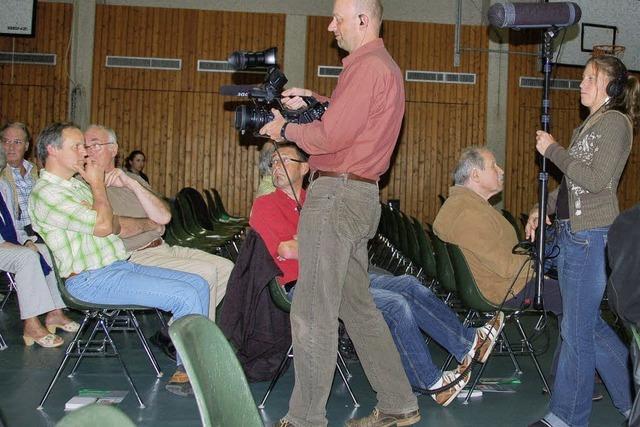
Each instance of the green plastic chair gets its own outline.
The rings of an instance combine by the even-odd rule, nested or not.
[[[191,233],[185,228],[185,223],[189,220],[184,217],[183,212],[179,207],[177,202],[172,202],[170,206],[172,218],[167,228],[166,234],[170,241],[181,246],[196,248],[212,253],[218,253],[227,241],[216,236],[208,237],[205,235],[195,235]]]
[[[52,251],[48,248],[52,264],[52,268],[56,277],[58,290],[63,301],[68,308],[82,312],[84,316],[77,331],[65,350],[65,354],[61,362],[37,408],[41,410],[70,358],[75,357],[77,359],[68,377],[73,377],[83,358],[93,356],[112,356],[117,358],[128,382],[138,402],[140,408],[144,408],[145,406],[115,343],[112,339],[110,333],[114,320],[123,311],[128,318],[131,326],[136,333],[141,344],[158,378],[164,376],[148,343],[134,312],[139,311],[155,310],[154,308],[134,305],[114,305],[98,304],[80,300],[68,292],[64,281],[60,276]],[[98,349],[92,347],[97,332],[101,332],[105,335]],[[85,332],[92,330],[87,340],[82,339]],[[107,343],[113,352],[107,353]],[[162,315],[156,310],[162,322]],[[95,323],[94,328],[89,327]]]
[[[135,427],[135,424],[121,410],[114,406],[93,404],[73,411],[65,416],[56,424],[56,427],[85,427],[89,426],[94,427]]]
[[[276,307],[288,313],[290,313],[291,303],[284,290],[279,284],[275,278],[269,282],[268,288],[272,299]],[[283,359],[272,379],[265,394],[257,407],[263,410],[270,394],[278,380],[284,372],[290,358],[293,358],[293,345],[291,345],[287,353]],[[352,377],[347,366],[339,351],[337,353],[336,369],[341,377],[350,396],[356,408],[360,406],[349,384],[348,379]]]
[[[466,322],[470,321],[474,316],[487,315],[487,317],[496,313],[499,307],[495,304],[486,299],[480,290],[461,249],[456,244],[445,243],[454,270],[458,296],[466,307],[470,310],[465,321]],[[523,352],[530,355],[543,385],[548,391],[550,389],[536,356],[535,351],[521,323],[520,318],[522,311],[518,310],[501,308],[503,312],[508,313],[507,320],[513,321],[516,325],[522,339],[522,344]],[[503,330],[500,335],[516,370],[515,374],[520,375],[522,371],[515,357],[508,340]],[[487,363],[484,363],[481,367],[473,382],[464,402],[466,404],[482,375]]]
[[[437,281],[437,272],[435,255],[432,244],[425,230],[420,222],[415,218],[413,218],[413,223],[414,231],[418,242],[420,257],[420,265],[425,273],[426,276],[433,281]]]
[[[445,243],[437,236],[432,232],[428,232],[432,243],[435,256],[437,276],[438,283],[447,294],[446,302],[456,293],[456,280],[453,268]]]
[[[202,315],[188,315],[177,320],[170,326],[169,333],[176,348],[182,359],[193,388],[199,410],[202,425],[206,427],[221,426],[235,426],[252,427],[263,426],[263,422],[257,409],[244,373],[239,362],[226,338],[214,322]]]
[[[212,192],[215,204],[215,208],[221,221],[228,222],[236,222],[244,224],[248,224],[247,218],[230,215],[227,211],[221,198],[220,194],[217,189],[213,188],[212,187],[211,192]]]

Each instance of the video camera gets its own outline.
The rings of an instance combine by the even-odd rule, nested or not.
[[[279,68],[276,62],[277,48],[273,47],[260,52],[247,52],[237,51],[232,53],[228,59],[228,63],[236,70],[243,70],[267,66],[266,76],[262,84],[258,86],[246,85],[229,85],[220,87],[220,94],[224,95],[249,97],[254,105],[239,105],[235,111],[235,127],[243,134],[248,130],[258,130],[267,123],[273,120],[274,116],[270,109],[275,108],[281,112],[283,116],[288,122],[300,124],[310,123],[315,120],[320,120],[328,106],[329,102],[321,103],[313,97],[302,97],[307,104],[307,108],[300,110],[289,110],[284,108],[280,100],[283,89],[288,80]]]

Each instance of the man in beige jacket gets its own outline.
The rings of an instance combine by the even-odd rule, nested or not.
[[[488,200],[502,191],[504,174],[491,151],[481,147],[471,147],[464,150],[453,174],[454,184],[449,191],[449,196],[438,213],[433,224],[433,229],[436,235],[445,241],[459,246],[467,261],[480,290],[487,299],[498,306],[504,302],[505,307],[519,307],[526,304],[533,299],[535,287],[528,256],[512,254],[512,249],[518,242],[515,230],[499,211],[492,207]],[[562,313],[561,300],[557,281],[549,279],[545,284],[543,297],[546,309],[557,315]]]

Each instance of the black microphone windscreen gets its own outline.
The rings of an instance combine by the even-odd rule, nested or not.
[[[557,2],[555,3],[497,3],[491,6],[488,11],[488,17],[489,23],[493,26],[501,28],[532,28],[567,27],[577,23],[581,17],[581,9],[576,3],[570,2]]]
[[[220,87],[219,94],[225,96],[238,96],[247,97],[251,92],[256,87],[252,85],[224,85]]]

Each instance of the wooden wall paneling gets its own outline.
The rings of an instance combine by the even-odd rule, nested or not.
[[[504,193],[505,207],[516,215],[528,212],[533,204],[537,202],[539,160],[535,150],[535,131],[540,128],[540,109],[542,89],[518,88],[518,80],[520,76],[531,76],[543,78],[537,58],[532,56],[511,55],[509,63],[509,79],[507,128],[508,132],[505,171],[505,188]],[[586,113],[580,109],[579,91],[551,90],[551,132],[560,144],[568,146],[572,131],[580,122]],[[511,33],[511,50],[530,52],[537,52],[540,35],[534,31],[524,32]],[[582,71],[581,67],[554,66],[554,77],[580,80]],[[561,175],[549,161],[551,174],[549,185],[550,192],[558,185]]]
[[[221,84],[261,83],[263,76],[254,74],[200,73],[196,71],[197,59],[225,59],[233,50],[257,50],[276,45],[280,49],[279,58],[283,59],[284,29],[284,15],[278,15],[119,6],[98,5],[96,16],[97,26],[94,77],[95,86],[93,118],[106,121],[119,133],[124,155],[134,148],[142,148],[148,155],[147,170],[156,189],[169,197],[185,185],[201,188],[215,187],[219,189],[228,209],[237,214],[248,214],[257,181],[254,172],[257,158],[255,146],[241,145],[233,124],[233,111],[226,103],[242,100],[220,96],[217,92]],[[174,71],[104,68],[104,55],[147,56],[182,59],[182,70]],[[108,22],[117,23],[117,36],[108,33]]]
[[[13,52],[24,52],[54,53],[58,56],[56,66],[49,66],[18,64],[0,64],[0,124],[9,121],[22,121],[28,125],[35,139],[42,128],[52,122],[66,120],[68,115],[69,76],[67,50],[70,35],[73,10],[71,4],[47,3],[38,3],[38,11],[36,19],[36,38],[26,38],[0,37],[0,51]],[[33,143],[27,158],[35,161],[35,153]]]
[[[475,143],[484,144],[484,118],[486,107],[486,60],[478,53],[463,54],[462,66],[458,68],[453,68],[453,25],[447,25],[386,21],[383,28],[385,44],[404,73],[407,69],[477,73],[479,82],[475,85],[460,85],[405,82],[406,98],[406,110],[402,130],[390,170],[382,181],[381,196],[383,200],[399,198],[404,211],[426,222],[432,222],[439,207],[436,196],[441,193],[446,194],[450,182],[449,175],[461,148],[469,144],[468,139],[476,139]],[[328,17],[308,17],[306,87],[328,95],[335,86],[336,79],[316,77],[316,69],[319,64],[328,65],[340,64],[333,43],[333,35],[326,30]],[[463,34],[468,44],[480,48],[488,46],[486,35],[482,28],[464,27]]]

